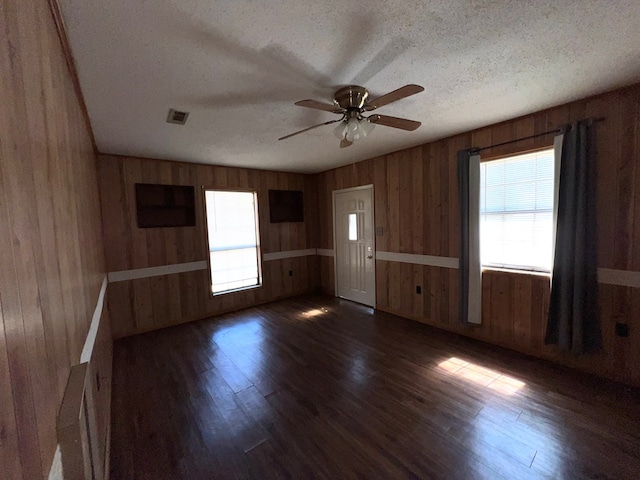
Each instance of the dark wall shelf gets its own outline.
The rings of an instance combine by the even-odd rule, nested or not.
[[[193,186],[185,186],[135,183],[137,219],[139,228],[177,227],[196,226],[195,213],[195,192]]]
[[[270,223],[295,222],[304,222],[303,191],[275,190],[269,190]]]

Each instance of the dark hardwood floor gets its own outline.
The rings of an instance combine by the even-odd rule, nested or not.
[[[111,479],[316,478],[487,478],[491,479],[564,478],[640,478],[640,402],[637,391],[558,366],[340,300],[323,296],[305,296],[117,341],[114,346],[114,370],[111,463]]]

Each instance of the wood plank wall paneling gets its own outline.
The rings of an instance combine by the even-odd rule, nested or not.
[[[561,125],[588,117],[605,117],[604,121],[597,123],[597,214],[599,237],[599,267],[640,272],[640,84],[402,151],[393,153],[316,175],[318,188],[319,224],[318,248],[333,249],[331,190],[373,183],[375,199],[375,224],[385,232],[376,238],[377,251],[458,257],[459,227],[457,194],[456,153],[461,148],[485,146],[552,130]],[[549,280],[540,276],[488,271],[483,274],[483,326],[463,329],[457,323],[458,271],[437,267],[409,265],[377,260],[377,307],[396,314],[635,385],[640,385],[640,315],[640,289],[601,284],[600,289],[601,315],[605,347],[603,354],[579,357],[561,353],[543,343],[549,296]],[[483,151],[483,160],[553,145],[553,134]],[[334,293],[333,259],[324,256],[320,261],[321,283],[324,291]],[[615,322],[629,323],[630,336],[625,339],[614,335]],[[423,295],[415,294],[415,285],[423,286]]]
[[[25,0],[18,2],[0,2],[0,94],[4,111],[0,118],[0,377],[0,462],[2,479],[41,478],[48,475],[56,446],[56,418],[71,365],[78,363],[105,272],[96,171],[96,158],[47,0]]]
[[[259,224],[262,253],[268,253],[315,248],[318,227],[316,188],[313,177],[305,175],[183,163],[105,155],[99,157],[99,177],[106,247],[107,271],[118,271],[206,260],[208,255],[204,220],[205,216],[202,188],[255,189],[258,193]],[[263,285],[258,288],[211,298],[208,292],[209,280],[208,271],[196,271],[114,283],[110,283],[109,306],[112,311],[112,331],[115,338],[173,325],[310,291],[319,285],[319,260],[314,256],[263,262]],[[137,227],[134,184],[139,182],[184,185],[193,185],[196,189],[197,227],[141,229]],[[294,223],[269,223],[268,189],[283,189],[300,190],[304,192],[305,221]]]

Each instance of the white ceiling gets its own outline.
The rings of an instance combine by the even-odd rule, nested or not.
[[[110,0],[106,1],[60,0],[98,147],[100,152],[196,162],[298,172],[317,172],[416,145],[640,81],[640,1],[636,0],[525,0],[519,1],[319,0]],[[295,101],[308,98],[329,102],[336,87],[353,83],[364,85],[376,96],[413,82],[425,86],[424,92],[381,108],[379,113],[422,121],[422,127],[412,133],[379,125],[369,138],[342,150],[328,125],[281,142],[277,138],[300,129],[338,117],[333,114],[294,106]],[[191,112],[186,126],[165,123],[169,107]]]

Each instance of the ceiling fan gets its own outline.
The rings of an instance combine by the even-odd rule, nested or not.
[[[344,148],[352,145],[356,140],[366,137],[377,124],[409,131],[417,129],[422,123],[416,121],[395,117],[375,114],[365,117],[363,114],[393,102],[424,91],[424,87],[414,84],[410,84],[369,101],[369,93],[366,88],[354,85],[343,87],[336,91],[333,97],[333,105],[309,99],[296,102],[295,105],[329,112],[341,115],[341,118],[315,125],[282,137],[277,140],[283,140],[319,127],[340,122],[334,130],[334,134],[340,139],[340,147]]]

